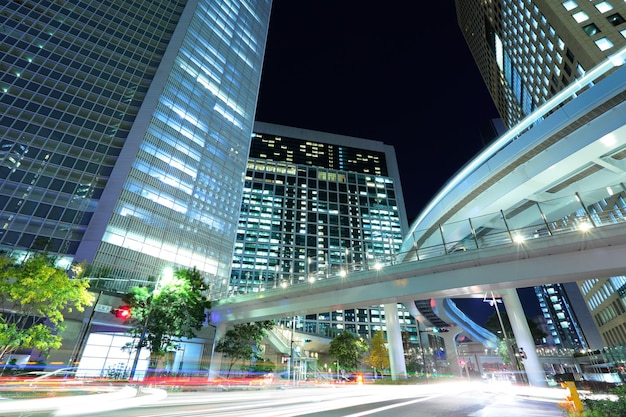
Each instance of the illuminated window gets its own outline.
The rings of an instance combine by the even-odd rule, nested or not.
[[[600,3],[595,5],[595,7],[601,12],[599,13],[604,13],[613,9],[613,6],[609,3],[606,1],[604,1]]]
[[[572,17],[577,21],[575,22],[580,23],[589,19],[589,17],[585,12],[581,11],[572,15]]]
[[[606,38],[602,38],[595,41],[594,41],[598,47],[601,51],[604,51],[613,47],[613,43],[609,40]]]
[[[562,4],[565,8],[568,11],[572,10],[577,7],[578,7],[578,5],[575,1],[571,0],[566,0],[568,1],[564,1]]]

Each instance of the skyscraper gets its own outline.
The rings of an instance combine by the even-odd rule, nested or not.
[[[85,261],[93,266],[93,275],[108,278],[109,288],[123,293],[130,286],[159,274],[164,267],[196,267],[210,284],[214,298],[227,289],[245,172],[271,8],[271,0],[248,1],[170,0],[138,1],[64,0],[5,1],[0,7],[3,23],[0,33],[0,152],[0,249],[16,252],[45,249],[68,263]]]
[[[558,94],[583,75],[626,46],[626,2],[614,0],[561,0],[557,1],[535,0],[482,2],[475,0],[455,0],[459,25],[503,121],[510,128],[554,96]],[[585,325],[590,322],[589,310],[603,338],[605,347],[626,342],[626,302],[617,293],[624,279],[606,277],[592,282],[580,282],[578,286],[582,291],[576,293],[577,288],[567,285],[553,285],[535,289],[546,321],[551,327],[551,334],[561,347],[576,349],[598,347],[600,342],[595,328]],[[573,308],[581,296],[582,292],[589,311]],[[619,205],[621,201],[607,200],[596,203],[601,207]]]
[[[457,17],[460,27],[502,119],[507,126],[511,127],[599,63],[626,45],[626,2],[616,0],[560,0],[554,1],[544,0],[500,1],[456,0]]]
[[[377,260],[389,260],[399,248],[408,226],[394,148],[381,142],[258,122],[253,134],[233,262],[230,291],[235,294],[261,292],[266,289],[292,285],[304,285],[336,275],[374,266]],[[375,330],[383,329],[385,321],[383,308],[374,307],[309,315],[298,321],[298,330],[330,337],[345,329],[368,339]],[[400,320],[415,341],[417,337],[414,319],[402,308]]]

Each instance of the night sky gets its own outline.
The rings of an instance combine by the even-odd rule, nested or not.
[[[453,1],[418,2],[342,1],[274,0],[256,120],[381,141],[395,147],[408,216],[411,221],[453,174],[482,149],[479,131],[482,124],[498,115],[458,26]]]
[[[442,0],[430,2],[402,1],[388,3],[368,0],[315,1],[309,0],[274,0],[256,118],[260,121],[380,141],[395,147],[408,217],[410,223],[444,184],[466,163],[481,150],[480,129],[484,122],[499,117],[458,26],[453,0]],[[470,303],[481,321],[495,310],[479,299]]]

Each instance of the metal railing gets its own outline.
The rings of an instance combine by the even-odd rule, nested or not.
[[[435,257],[452,256],[461,252],[477,251],[498,246],[515,245],[534,239],[546,239],[564,234],[585,232],[595,228],[626,222],[626,192],[622,184],[552,200],[524,204],[523,209],[517,208],[436,226],[426,230],[415,231],[404,239],[414,241],[413,247],[408,251],[369,259],[357,266],[339,269],[332,274],[310,274],[307,280],[296,280],[276,285],[268,283],[267,288],[262,288],[263,292],[274,292],[298,285],[310,285],[319,280],[327,280],[348,279],[351,273],[367,270],[379,270],[388,265],[410,261],[421,261]],[[235,294],[230,297],[239,297],[247,294]],[[615,194],[606,190],[619,190]]]

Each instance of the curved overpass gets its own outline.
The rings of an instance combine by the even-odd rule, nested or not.
[[[516,287],[529,287],[551,283],[566,282],[620,274],[626,269],[626,228],[623,223],[602,226],[586,232],[574,231],[554,236],[476,250],[387,265],[382,268],[355,272],[345,277],[338,276],[310,283],[229,298],[218,302],[212,308],[212,323],[236,323],[283,317],[295,314],[307,314],[368,306],[379,304],[412,302],[417,299],[467,296]]]
[[[603,276],[622,275],[626,269],[626,229],[624,225],[626,206],[626,67],[621,66],[626,56],[624,49],[571,85],[488,147],[459,171],[432,200],[412,225],[399,253],[381,262],[386,267],[351,273],[347,278],[335,277],[292,287],[239,296],[217,302],[211,310],[214,323],[245,321],[358,307],[431,298],[460,297],[488,291],[575,281]]]
[[[617,67],[610,61],[586,76],[576,87],[565,90],[527,119],[506,134],[468,164],[440,191],[412,225],[399,253],[391,259],[381,260],[386,265],[383,269],[352,272],[348,278],[334,277],[310,283],[239,296],[217,302],[212,309],[214,321],[241,321],[301,313],[310,313],[390,302],[404,302],[433,297],[456,297],[505,288],[526,287],[558,282],[565,282],[623,273],[625,265],[618,251],[625,242],[626,187],[626,67]],[[626,48],[614,60],[626,58]]]

